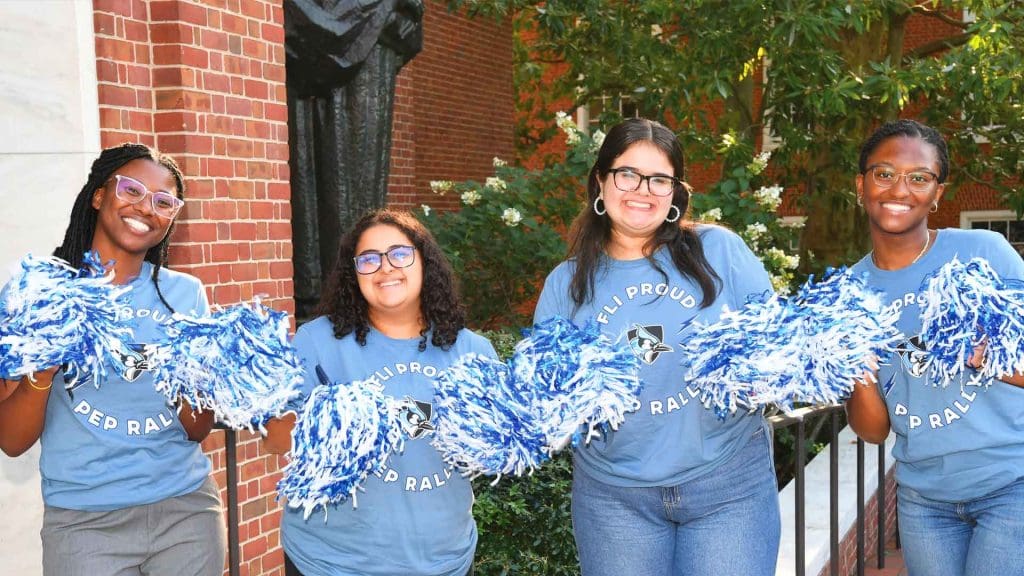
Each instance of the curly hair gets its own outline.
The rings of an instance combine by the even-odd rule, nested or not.
[[[937,180],[940,184],[945,182],[949,173],[949,156],[947,144],[943,137],[936,129],[911,119],[902,119],[894,121],[886,122],[867,138],[861,148],[858,167],[860,174],[865,174],[867,170],[867,162],[870,155],[887,139],[900,136],[911,138],[918,138],[934,146],[937,153],[940,169]]]
[[[104,149],[92,164],[87,180],[75,200],[63,241],[55,250],[53,254],[76,268],[82,267],[85,253],[91,249],[99,212],[92,204],[93,196],[96,190],[103,187],[114,175],[117,170],[133,160],[146,159],[167,169],[175,180],[176,196],[184,201],[185,187],[183,175],[177,164],[171,157],[145,145],[133,143],[125,143],[118,146]],[[161,292],[158,280],[160,269],[166,264],[168,247],[175,226],[173,221],[166,234],[160,243],[150,248],[145,255],[145,260],[153,264],[152,279],[160,300],[170,311],[175,312]]]
[[[611,237],[611,220],[605,215],[599,215],[591,209],[601,191],[600,182],[608,175],[614,161],[632,145],[641,142],[650,143],[663,152],[672,164],[675,176],[682,178],[684,171],[682,150],[674,133],[662,124],[644,118],[630,118],[616,125],[608,133],[603,142],[594,165],[589,174],[587,189],[587,203],[573,222],[570,232],[570,246],[568,256],[576,260],[576,268],[570,283],[570,294],[577,308],[592,298],[601,257]],[[681,274],[694,280],[703,292],[702,307],[710,306],[717,295],[721,280],[705,257],[702,241],[693,223],[681,218],[676,222],[665,221],[656,230],[644,247],[647,260],[667,281],[667,275],[654,258],[655,251],[662,246],[667,246],[674,265]],[[690,187],[684,183],[674,189],[672,203],[682,216],[687,213]]]
[[[401,211],[381,209],[363,215],[340,240],[335,265],[328,278],[315,313],[319,316],[326,316],[332,323],[335,337],[339,339],[354,331],[357,343],[364,346],[370,326],[368,304],[358,285],[357,274],[353,263],[356,247],[364,232],[373,226],[384,225],[395,227],[409,238],[422,257],[423,283],[420,298],[420,310],[424,323],[420,333],[419,350],[426,350],[428,332],[434,346],[447,350],[454,344],[461,329],[465,327],[465,310],[459,298],[454,271],[432,234],[411,214]]]

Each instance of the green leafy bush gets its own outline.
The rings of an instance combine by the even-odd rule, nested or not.
[[[567,450],[545,463],[542,468],[523,478],[504,478],[493,484],[493,478],[481,477],[474,481],[475,498],[474,513],[479,533],[479,538],[474,567],[476,576],[534,575],[539,576],[566,576],[580,574],[571,523],[571,455]],[[501,358],[505,360],[511,355],[515,345],[522,336],[518,331],[503,330],[481,333],[490,340]]]
[[[602,136],[598,133],[591,137],[576,131],[563,160],[539,171],[507,165],[495,158],[495,175],[482,182],[431,182],[432,190],[439,195],[458,195],[461,205],[458,211],[440,212],[425,207],[421,219],[435,236],[451,261],[459,279],[471,326],[489,328],[530,325],[534,304],[545,277],[566,255],[566,244],[563,236],[580,209],[587,176]]]

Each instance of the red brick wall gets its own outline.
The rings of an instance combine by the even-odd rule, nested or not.
[[[456,207],[458,198],[436,196],[429,190],[429,182],[435,180],[482,180],[493,173],[492,159],[497,156],[510,161],[514,155],[514,92],[512,78],[513,55],[511,24],[487,18],[469,19],[463,12],[449,13],[443,0],[428,0],[425,4],[423,50],[400,73],[396,90],[391,169],[388,202],[392,207],[418,210],[421,203],[436,207]]]
[[[171,250],[171,266],[198,276],[205,283],[212,303],[229,305],[263,293],[265,304],[293,314],[290,215],[282,0],[94,0],[99,106],[102,145],[109,146],[128,140],[153,145],[176,158],[184,171],[188,189]],[[255,436],[242,432],[238,440],[241,561],[241,574],[284,574],[277,529],[279,517],[274,488],[279,468],[278,458],[263,453]],[[203,444],[213,461],[225,502],[224,433],[216,432]]]

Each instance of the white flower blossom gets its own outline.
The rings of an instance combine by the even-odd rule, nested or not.
[[[502,219],[506,226],[513,227],[517,225],[521,222],[522,218],[521,213],[517,209],[513,208],[506,208],[503,212]]]
[[[752,174],[757,175],[764,171],[771,156],[771,151],[764,151],[755,156],[750,164],[748,164],[747,168]]]
[[[485,186],[490,189],[496,192],[503,192],[507,190],[507,185],[505,181],[498,177],[488,177],[485,182]]]
[[[782,201],[781,196],[784,189],[780,186],[777,185],[773,186],[763,186],[754,192],[754,196],[758,203],[768,211],[774,211],[780,206]]]
[[[463,203],[469,206],[475,205],[481,198],[480,192],[471,189],[465,192],[461,195],[461,199]]]
[[[494,168],[507,166],[507,162],[499,157],[495,156],[492,160],[492,164]]]
[[[431,211],[431,207],[429,205],[425,204],[421,204],[421,208],[425,216],[429,216]]]
[[[556,112],[556,125],[566,134],[567,142],[570,146],[574,146],[580,142],[580,132],[575,122],[568,114],[563,111]]]
[[[760,222],[756,222],[747,226],[744,232],[744,236],[753,242],[755,242],[763,236],[767,234],[768,230],[765,224]]]
[[[604,132],[600,130],[596,130],[592,136],[592,142],[591,151],[596,152],[598,151],[603,143],[606,136]]]
[[[788,275],[781,275],[769,274],[770,280],[774,290],[778,294],[784,296],[790,294],[790,289]]]
[[[776,247],[766,249],[765,254],[767,258],[778,266],[785,269],[794,270],[799,266],[799,255],[791,255]]]
[[[707,222],[719,222],[722,218],[722,212],[719,207],[715,207],[699,215],[700,220]]]
[[[447,192],[454,190],[454,182],[450,181],[442,180],[440,181],[431,181],[430,186],[431,190],[436,194],[444,196],[443,195]]]

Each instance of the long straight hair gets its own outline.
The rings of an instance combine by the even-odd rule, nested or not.
[[[614,161],[632,145],[643,142],[652,144],[666,155],[673,167],[675,177],[682,179],[684,172],[684,162],[681,148],[673,132],[658,122],[640,118],[632,118],[619,123],[608,132],[589,175],[587,189],[587,203],[573,222],[570,232],[569,258],[574,259],[576,266],[570,285],[570,295],[577,308],[593,298],[596,275],[606,248],[611,238],[611,221],[607,214],[599,215],[592,208],[601,191],[600,184],[608,175]],[[682,218],[675,222],[663,221],[643,246],[644,256],[667,281],[668,276],[655,259],[654,254],[662,245],[667,247],[674,265],[679,272],[697,283],[703,294],[701,306],[708,307],[714,302],[721,284],[720,278],[707,261],[701,240],[693,223]],[[686,184],[680,184],[673,191],[672,202],[681,215],[686,215],[690,193]]]

